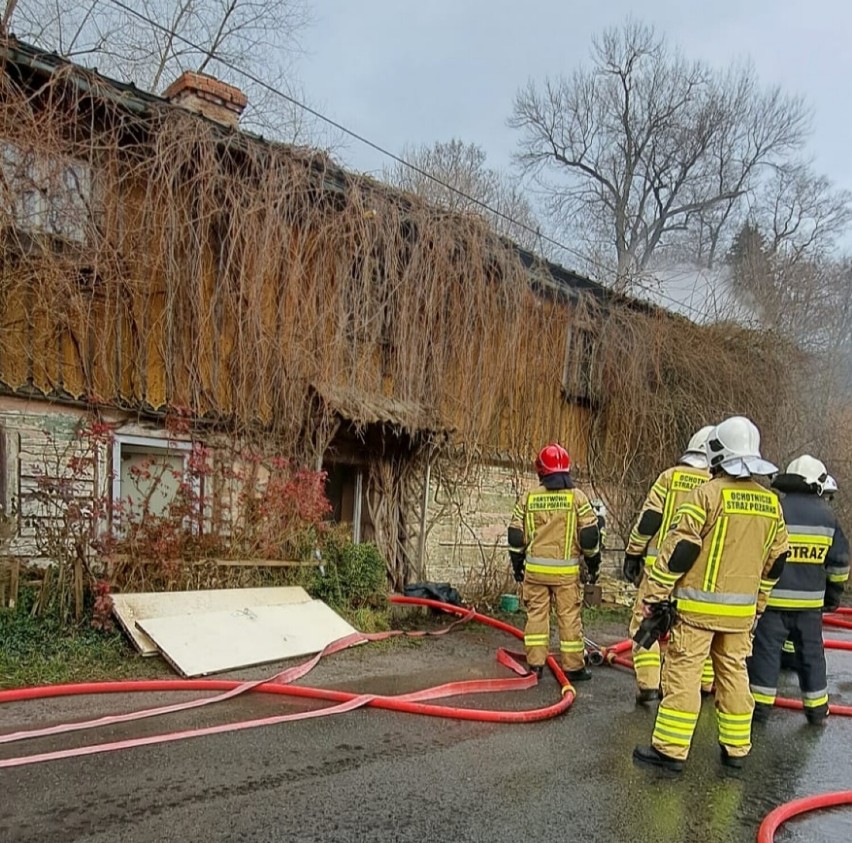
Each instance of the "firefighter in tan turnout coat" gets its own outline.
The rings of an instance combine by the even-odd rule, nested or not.
[[[778,469],[760,457],[760,435],[753,423],[742,417],[733,417],[719,424],[708,438],[707,453],[712,478],[689,494],[679,508],[650,573],[645,612],[649,623],[663,613],[664,601],[675,599],[676,611],[662,675],[663,698],[658,709],[651,746],[634,749],[634,760],[679,772],[686,758],[700,711],[701,668],[709,655],[716,674],[716,714],[722,762],[738,768],[751,748],[751,726],[753,703],[745,661],[751,652],[752,628],[766,606],[767,596],[782,573],[788,551],[788,536],[778,497],[753,480],[753,475],[770,475]]]
[[[542,449],[535,463],[542,488],[524,495],[515,508],[508,532],[510,557],[516,581],[523,583],[523,597],[528,612],[524,638],[528,664],[539,675],[547,658],[549,645],[551,604],[555,604],[558,621],[561,663],[571,681],[591,679],[591,673],[584,664],[584,643],[581,614],[583,595],[580,573],[583,557],[590,582],[596,581],[600,565],[599,531],[597,518],[587,496],[574,486],[570,475],[571,461],[567,451],[559,445],[551,444]]]
[[[693,435],[677,465],[664,471],[658,476],[647,495],[626,547],[623,569],[624,578],[638,587],[629,629],[629,637],[635,636],[643,617],[643,606],[648,587],[647,573],[656,560],[660,543],[671,525],[676,511],[689,492],[709,479],[705,443],[713,427],[708,425]],[[645,650],[633,643],[633,663],[638,688],[636,698],[639,704],[651,703],[660,699],[661,659],[661,648],[658,641]],[[702,673],[702,690],[710,692],[713,682],[712,664],[708,658]]]

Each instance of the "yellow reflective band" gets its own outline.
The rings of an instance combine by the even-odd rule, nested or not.
[[[848,581],[849,577],[849,573],[847,572],[842,574],[828,574],[827,577],[828,582],[835,583],[844,583]]]
[[[710,553],[709,554],[705,574],[703,590],[709,592],[715,591],[716,582],[718,577],[719,566],[721,557],[724,547],[728,524],[728,517],[722,515],[715,525],[712,536]]]
[[[661,537],[667,533],[671,525],[673,518],[677,496],[671,492],[667,492],[663,509],[662,519],[658,535]]]
[[[633,530],[630,535],[629,542],[632,543],[640,544],[644,541],[646,537],[641,534],[636,530]]]
[[[743,605],[738,605],[682,599],[678,597],[677,602],[678,611],[717,616],[746,618],[755,616],[756,608],[755,604]]]
[[[803,599],[781,598],[775,597],[770,593],[768,598],[767,605],[774,608],[789,609],[813,609],[822,608],[825,599],[821,596],[817,599]]]
[[[669,586],[675,585],[680,576],[668,573],[661,570],[658,566],[654,565],[648,574],[650,578],[664,585]]]
[[[829,536],[815,535],[789,532],[789,540],[791,544],[809,545],[830,547],[833,542],[833,537]]]
[[[545,634],[531,634],[524,636],[524,643],[529,646],[544,645],[549,644],[549,635]]]
[[[525,568],[528,573],[533,573],[559,575],[572,574],[578,574],[580,569],[578,564],[568,565],[541,565],[526,563]]]
[[[795,653],[795,649],[794,645],[790,640],[786,640],[783,645],[782,650],[786,653]]]
[[[661,496],[666,496],[669,490],[662,484],[655,482],[652,487],[652,490],[657,492]]]
[[[698,717],[698,713],[677,710],[668,708],[660,707],[658,711],[657,719],[664,718],[672,721],[693,724],[697,723]]]
[[[717,711],[717,718],[721,721],[733,723],[750,723],[752,718],[752,713],[742,713],[734,714]]]
[[[777,521],[772,524],[765,541],[763,545],[763,550],[764,554],[768,554],[776,538],[778,530],[779,530],[781,525],[779,521]]]
[[[690,731],[689,735],[682,735],[668,730],[659,726],[656,726],[653,733],[653,737],[663,743],[667,743],[682,746],[690,746],[692,734]]]
[[[685,515],[688,515],[697,521],[702,525],[706,522],[706,513],[702,508],[697,505],[689,503],[684,503],[677,509],[677,517],[679,518]]]
[[[774,588],[778,581],[777,579],[761,579],[760,581],[759,590],[768,593]]]
[[[569,557],[570,556],[573,543],[573,538],[576,520],[576,516],[574,512],[570,512],[566,520],[564,539],[564,556]],[[577,566],[577,570],[579,571],[579,566]]]
[[[826,694],[822,696],[814,699],[803,699],[803,704],[805,708],[812,708],[819,707],[828,703],[828,695]]]
[[[519,504],[514,507],[513,513],[513,517],[519,520],[523,520],[524,511],[522,506]]]
[[[768,695],[753,691],[752,690],[752,695],[755,701],[755,702],[767,705],[774,705],[776,697],[773,695]]]
[[[573,641],[560,641],[560,651],[564,653],[584,652],[584,644],[583,640],[575,640]]]
[[[592,508],[590,504],[584,504],[579,507],[577,511],[579,515],[584,515],[588,513],[592,512]]]
[[[635,668],[652,667],[657,667],[661,665],[661,658],[657,655],[651,654],[651,656],[634,656],[633,663]]]
[[[747,746],[751,743],[750,734],[748,736],[742,737],[729,736],[725,735],[720,731],[720,743],[721,743],[727,746],[738,747]]]

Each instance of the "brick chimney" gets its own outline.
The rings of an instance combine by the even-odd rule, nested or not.
[[[206,74],[190,71],[186,71],[163,92],[163,97],[173,103],[186,109],[200,114],[223,125],[234,127],[238,125],[240,116],[248,102],[247,96],[239,89]]]

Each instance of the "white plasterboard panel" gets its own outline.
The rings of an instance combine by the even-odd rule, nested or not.
[[[159,651],[156,645],[136,624],[137,620],[158,617],[193,615],[215,611],[247,608],[260,605],[276,605],[308,602],[312,599],[302,587],[264,587],[260,588],[243,588],[174,592],[130,593],[113,595],[113,610],[120,624],[143,656],[157,655]]]
[[[200,676],[253,665],[316,653],[333,641],[355,632],[354,628],[321,601],[313,600],[306,603],[270,606],[261,606],[185,616],[162,617],[137,620],[137,624],[156,644],[167,660],[186,677]]]

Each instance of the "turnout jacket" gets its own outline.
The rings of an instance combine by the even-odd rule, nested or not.
[[[788,536],[778,496],[750,478],[741,479],[718,475],[690,492],[676,512],[672,526],[662,542],[658,557],[649,571],[646,602],[651,603],[674,597],[679,618],[694,626],[717,631],[736,632],[750,629],[756,615],[764,610],[768,594],[781,575],[788,550]]]
[[[523,558],[526,572],[539,575],[579,576],[581,556],[590,558],[599,553],[599,531],[597,517],[585,493],[574,487],[566,476],[565,487],[549,489],[543,486],[522,496],[514,509],[509,529],[510,555],[515,559]]]
[[[668,532],[678,508],[689,493],[710,478],[707,470],[679,464],[664,471],[659,475],[649,491],[643,504],[638,518],[629,538],[626,553],[633,556],[644,555],[646,568],[654,564],[661,539]]]
[[[834,512],[825,500],[813,492],[801,479],[793,475],[779,475],[773,485],[782,492],[781,504],[789,535],[790,551],[783,573],[768,598],[768,608],[787,611],[820,610],[826,603],[831,607],[836,606],[849,576],[849,545]]]

